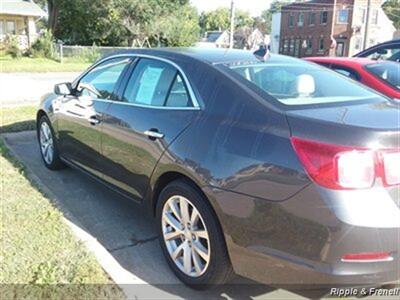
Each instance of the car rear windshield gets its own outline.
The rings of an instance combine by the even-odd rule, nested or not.
[[[230,65],[229,68],[260,88],[275,98],[280,102],[286,105],[305,105],[354,101],[360,100],[375,99],[380,97],[373,92],[357,83],[345,77],[325,68],[304,62],[296,62],[283,63],[263,62],[252,64],[248,64]]]
[[[365,67],[367,71],[384,81],[398,90],[400,90],[400,65],[399,63],[384,61],[386,62],[380,62],[367,65]]]

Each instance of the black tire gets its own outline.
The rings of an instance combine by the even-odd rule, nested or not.
[[[167,185],[162,191],[159,196],[156,209],[157,224],[160,244],[165,257],[169,265],[177,277],[185,284],[195,289],[204,289],[227,283],[234,277],[234,273],[232,267],[227,250],[223,233],[214,211],[208,201],[194,185],[185,180],[176,180]],[[169,253],[163,237],[162,220],[162,215],[164,206],[168,199],[176,195],[185,197],[193,204],[200,214],[207,228],[210,245],[210,259],[208,266],[203,274],[197,277],[190,276],[181,271],[172,259]]]
[[[39,120],[38,124],[37,125],[37,135],[39,146],[39,150],[43,161],[46,167],[51,170],[58,170],[62,169],[66,167],[64,163],[60,160],[57,142],[57,141],[55,137],[54,131],[51,125],[51,123],[47,116],[43,115]],[[42,126],[43,123],[46,123],[50,130],[52,136],[53,144],[53,152],[52,159],[48,162],[45,158],[42,150],[42,146],[40,136],[40,130]]]

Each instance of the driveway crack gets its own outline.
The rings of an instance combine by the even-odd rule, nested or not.
[[[133,247],[157,240],[158,236],[153,236],[148,238],[142,239],[131,238],[131,243],[117,247],[109,249],[106,249],[110,252],[112,252],[120,250],[131,247]]]

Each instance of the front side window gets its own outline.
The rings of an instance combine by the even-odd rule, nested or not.
[[[322,13],[321,11],[320,20],[320,24],[327,24],[328,17],[328,13],[327,11],[323,11]]]
[[[177,69],[168,63],[152,59],[142,58],[135,67],[124,93],[124,101],[134,104],[157,107],[191,107],[192,105],[188,92],[182,78]]]
[[[365,68],[366,70],[375,76],[384,81],[393,87],[398,90],[400,90],[400,66],[398,63],[385,61],[383,62],[375,63],[367,65]]]
[[[16,34],[16,26],[14,21],[7,21],[6,24],[6,33],[9,34],[14,34],[12,35]]]
[[[94,98],[105,99],[111,99],[116,85],[120,76],[131,60],[130,58],[115,58],[106,61],[97,66],[88,73],[81,79],[79,84],[86,84],[90,85],[92,89],[95,89],[96,93],[94,93],[88,89],[84,88],[81,91],[81,95],[89,96]]]
[[[336,74],[328,69],[303,62],[261,62],[259,63],[229,66],[231,70],[242,76],[243,80],[247,80],[263,90],[285,105],[305,105],[342,102],[374,99],[379,98],[379,96],[358,84],[354,82]]]
[[[349,10],[347,9],[342,9],[338,11],[337,23],[342,24],[347,24],[348,22]]]
[[[373,60],[387,60],[391,61],[400,62],[400,47],[395,45],[392,46],[382,47],[373,52],[366,56],[364,57],[366,57]]]

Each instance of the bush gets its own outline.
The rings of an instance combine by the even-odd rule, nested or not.
[[[19,47],[18,37],[9,35],[6,37],[5,44],[5,50],[7,54],[11,55],[12,58],[19,58],[22,56],[22,52]]]
[[[55,59],[56,58],[56,54],[54,44],[54,38],[51,32],[52,31],[45,31],[43,35],[42,35],[36,40],[32,46],[31,52],[34,57],[43,57],[51,59]]]
[[[83,48],[81,53],[79,55],[79,59],[85,62],[93,63],[101,57],[101,53],[98,48],[94,43],[93,46],[89,48]]]

